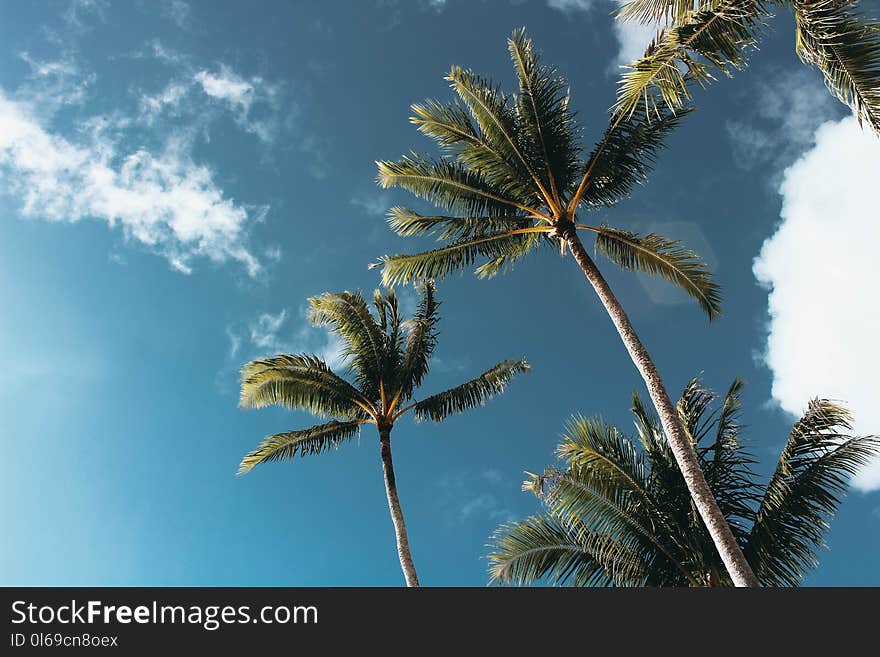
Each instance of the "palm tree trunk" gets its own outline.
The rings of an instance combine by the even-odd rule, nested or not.
[[[390,429],[379,428],[381,455],[386,492],[391,516],[394,527],[400,564],[408,587],[416,587],[420,586],[410,551],[404,518],[397,491],[391,451],[390,436]]]
[[[573,226],[560,233],[609,314],[631,358],[642,376],[654,405],[659,415],[662,426],[695,505],[706,526],[735,585],[742,587],[757,587],[758,582],[717,503],[706,481],[691,439],[687,436],[656,368],[647,351],[638,337],[625,312],[602,275],[586,251]]]

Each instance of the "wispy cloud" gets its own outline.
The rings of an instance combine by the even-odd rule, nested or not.
[[[880,169],[880,141],[868,131],[862,131],[851,116],[840,121],[824,123],[813,135],[815,145],[784,172],[779,192],[782,198],[781,223],[773,236],[765,241],[753,267],[756,278],[768,289],[769,328],[764,358],[773,375],[772,396],[785,411],[798,416],[811,398],[819,396],[843,401],[854,414],[856,433],[880,434],[880,407],[877,403],[877,375],[880,365],[877,338],[880,333],[880,306],[876,302],[876,291],[880,286],[880,270],[877,266],[876,246],[880,241],[880,224],[877,220],[876,186]],[[863,490],[880,490],[880,459],[861,471],[852,482]]]
[[[230,358],[236,358],[242,361],[282,353],[309,353],[318,355],[333,369],[344,369],[347,363],[343,353],[343,345],[338,336],[321,327],[314,327],[309,323],[307,308],[304,306],[294,313],[284,308],[274,313],[266,312],[261,313],[254,319],[244,323],[228,326],[226,331],[229,342],[229,350]]]
[[[460,472],[442,477],[437,483],[438,491],[438,500],[447,513],[447,520],[456,524],[461,524],[476,521],[499,523],[512,521],[516,516],[510,507],[508,501],[512,494],[518,492],[518,487],[507,481],[501,472],[495,469],[490,468],[480,471]]]
[[[87,29],[92,21],[97,19],[103,23],[106,19],[105,11],[108,5],[107,0],[70,0],[62,16],[64,21],[69,29],[74,29],[80,31]]]
[[[742,168],[748,169],[763,165],[771,165],[780,170],[795,160],[804,150],[812,145],[818,127],[826,121],[837,116],[838,106],[815,72],[800,67],[795,70],[779,70],[767,78],[759,81],[749,95],[748,105],[749,109],[741,119],[727,120],[726,129],[731,141],[735,162]]]
[[[595,4],[594,0],[547,0],[548,7],[555,9],[568,12],[575,11],[586,11],[592,9]]]
[[[189,28],[192,11],[191,6],[186,2],[182,0],[163,0],[161,10],[161,15],[170,20],[181,29]]]
[[[368,216],[375,217],[384,217],[390,205],[390,199],[387,194],[378,193],[374,194],[361,194],[350,199],[350,204],[364,211]]]

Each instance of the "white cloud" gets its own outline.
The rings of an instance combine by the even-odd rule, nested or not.
[[[197,71],[193,78],[207,96],[224,103],[236,114],[236,122],[246,131],[256,135],[262,142],[270,142],[277,131],[278,123],[275,111],[278,107],[279,87],[268,83],[258,75],[246,80],[226,65],[221,64],[218,71],[212,73],[206,70]],[[263,112],[263,117],[258,119],[254,117],[253,107],[260,102],[269,112]]]
[[[5,190],[22,200],[22,215],[67,222],[88,218],[103,220],[110,226],[120,226],[128,238],[135,240],[166,256],[173,267],[187,274],[193,257],[204,256],[215,262],[237,261],[243,264],[250,275],[256,275],[262,267],[246,246],[247,225],[266,212],[265,208],[249,209],[226,197],[214,181],[212,170],[191,160],[188,141],[177,136],[170,136],[158,154],[145,149],[125,152],[100,129],[100,117],[92,121],[90,134],[80,143],[75,143],[43,126],[29,104],[13,100],[0,90],[0,172]]]
[[[880,434],[880,413],[878,375],[880,359],[876,336],[880,335],[880,305],[876,300],[880,279],[876,253],[880,238],[876,196],[880,159],[880,141],[868,131],[860,130],[853,116],[840,121],[824,123],[815,133],[815,145],[785,171],[780,189],[782,200],[782,222],[773,236],[766,240],[754,265],[754,274],[769,290],[769,329],[765,358],[773,375],[772,396],[786,412],[799,415],[811,397],[821,397],[842,400],[854,414],[857,434]],[[880,489],[880,459],[863,470],[852,480],[855,486],[864,490]]]
[[[209,96],[226,101],[232,105],[245,111],[249,111],[254,95],[254,85],[242,78],[226,66],[221,66],[219,73],[210,73],[204,69],[196,73],[195,80],[201,85],[204,92]]]

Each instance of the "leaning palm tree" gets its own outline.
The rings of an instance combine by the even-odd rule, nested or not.
[[[628,67],[621,80],[616,112],[626,115],[645,103],[655,107],[658,100],[673,108],[682,106],[690,96],[688,87],[693,83],[704,86],[713,79],[713,69],[729,76],[732,69],[742,69],[746,63],[746,52],[757,44],[760,33],[770,18],[775,7],[787,7],[795,11],[795,50],[803,62],[817,67],[822,73],[829,90],[852,109],[860,124],[867,123],[880,136],[880,22],[865,17],[860,10],[858,0],[630,0],[619,10],[619,19],[662,25],[643,57]]]
[[[428,372],[430,359],[436,344],[439,302],[435,299],[433,282],[422,284],[420,299],[415,315],[408,321],[402,321],[397,298],[393,290],[384,295],[377,290],[374,297],[375,318],[364,298],[358,293],[326,294],[310,299],[310,319],[315,326],[325,325],[340,337],[353,381],[349,382],[332,371],[320,356],[309,354],[282,354],[249,362],[242,369],[240,407],[259,408],[276,405],[333,419],[306,429],[289,431],[268,436],[241,461],[238,474],[247,473],[258,464],[323,453],[357,437],[363,424],[374,424],[377,430],[387,498],[395,533],[400,564],[408,586],[418,586],[419,582],[412,558],[397,489],[391,451],[391,433],[397,420],[411,410],[418,421],[429,419],[439,423],[449,416],[481,405],[503,390],[514,376],[530,369],[524,360],[506,360],[472,380],[445,391],[414,401],[413,396]]]
[[[557,451],[566,464],[564,469],[549,468],[541,475],[531,475],[523,486],[543,499],[546,512],[503,526],[496,532],[491,560],[491,577],[500,583],[527,584],[541,579],[559,584],[610,586],[729,586],[731,582],[689,498],[687,489],[659,426],[636,394],[632,403],[637,439],[599,419],[576,417],[570,421]],[[752,470],[753,459],[742,445],[739,395],[743,383],[735,379],[719,408],[712,410],[714,396],[695,379],[686,388],[676,408],[695,445],[708,482],[762,586],[797,586],[817,564],[817,552],[852,474],[880,451],[878,437],[850,437],[850,416],[842,407],[825,400],[814,400],[793,427],[770,480],[762,486]]]
[[[379,262],[385,284],[440,277],[484,259],[476,271],[482,278],[497,275],[543,244],[570,251],[609,314],[636,367],[642,375],[693,498],[735,582],[743,586],[757,583],[704,479],[696,455],[683,430],[656,367],[610,287],[582,243],[577,231],[587,231],[596,235],[595,250],[622,268],[663,276],[694,298],[711,320],[720,314],[720,290],[699,258],[677,242],[654,234],[641,235],[605,225],[580,224],[576,213],[611,207],[644,180],[665,137],[678,123],[682,113],[662,107],[650,112],[646,105],[613,122],[587,159],[583,159],[565,80],[552,69],[541,64],[523,30],[515,31],[508,43],[519,83],[519,93],[511,97],[474,72],[454,66],[447,77],[460,102],[444,103],[432,100],[413,106],[413,123],[444,150],[441,159],[412,155],[395,162],[379,162],[379,183],[384,187],[402,187],[435,204],[450,215],[424,216],[410,209],[396,207],[389,210],[389,224],[400,236],[435,235],[447,245],[415,255],[384,256]]]

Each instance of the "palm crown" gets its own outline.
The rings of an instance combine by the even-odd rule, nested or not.
[[[310,428],[270,435],[241,461],[239,475],[261,463],[323,453],[358,435],[362,425],[371,423],[377,426],[386,493],[396,538],[400,564],[408,586],[420,586],[410,550],[403,513],[398,494],[391,450],[391,432],[397,420],[411,409],[418,420],[429,419],[438,423],[450,415],[481,405],[504,389],[514,376],[530,369],[524,360],[506,360],[472,380],[445,391],[414,401],[413,396],[428,372],[430,359],[436,344],[439,302],[435,299],[433,282],[422,283],[417,311],[411,319],[403,322],[397,297],[392,289],[384,295],[377,289],[373,297],[375,316],[360,293],[325,294],[310,300],[312,324],[328,326],[341,340],[352,383],[338,375],[317,355],[280,355],[248,362],[242,370],[240,405],[245,408],[258,408],[270,405],[306,410],[316,415],[334,418]]]
[[[829,89],[854,112],[860,123],[867,122],[880,136],[880,23],[863,17],[856,0],[630,0],[620,9],[620,19],[665,24],[642,57],[631,65],[621,79],[616,111],[624,116],[635,111],[641,112],[645,104],[657,110],[658,99],[668,108],[681,107],[689,97],[688,87],[693,83],[703,86],[713,79],[712,70],[730,75],[731,70],[745,67],[745,53],[757,43],[758,35],[771,17],[773,7],[789,7],[794,11],[797,55],[806,63],[816,66],[822,73]]]
[[[712,319],[720,313],[720,290],[699,258],[677,242],[654,234],[642,236],[609,226],[577,224],[576,212],[607,208],[629,194],[646,176],[663,141],[686,112],[658,106],[652,113],[642,105],[613,124],[585,160],[578,139],[580,131],[570,107],[567,82],[551,68],[541,64],[524,30],[516,30],[508,44],[519,85],[518,94],[506,95],[495,84],[471,71],[454,66],[446,78],[459,98],[457,102],[426,101],[412,106],[414,123],[421,132],[436,140],[443,152],[439,159],[413,154],[396,162],[380,161],[378,182],[385,188],[401,186],[451,214],[425,216],[403,206],[390,209],[389,226],[401,236],[433,235],[446,244],[440,248],[413,255],[384,256],[379,263],[386,284],[438,277],[483,260],[475,272],[482,277],[494,276],[542,244],[554,244],[578,228],[596,234],[596,249],[621,267],[659,275],[682,287]]]
[[[240,407],[255,408],[278,405],[294,410],[302,409],[320,417],[334,417],[331,421],[306,429],[286,432],[269,436],[242,460],[239,471],[242,475],[261,463],[320,453],[355,436],[363,424],[374,424],[389,430],[400,416],[412,409],[416,419],[440,422],[448,416],[480,405],[503,390],[514,376],[530,369],[525,360],[506,360],[474,379],[449,390],[412,402],[413,394],[428,372],[430,358],[436,345],[439,302],[435,299],[433,283],[422,284],[420,302],[413,318],[402,321],[397,297],[392,289],[385,296],[377,290],[374,297],[375,318],[362,294],[351,292],[322,295],[311,299],[310,319],[314,325],[326,325],[341,338],[353,383],[334,373],[319,356],[282,354],[249,362],[242,369]]]
[[[491,573],[495,580],[506,583],[525,583],[547,576],[556,582],[583,585],[711,586],[731,584],[711,542],[690,501],[687,489],[658,426],[637,395],[632,398],[637,440],[598,419],[572,418],[557,452],[566,462],[565,470],[550,468],[541,475],[533,475],[523,486],[543,498],[547,512],[503,527],[496,533]],[[717,410],[711,410],[713,395],[693,379],[678,402],[679,413],[697,449],[708,482],[760,583],[772,586],[796,586],[817,563],[816,553],[851,475],[880,450],[878,437],[849,437],[850,417],[844,409],[826,400],[814,400],[793,427],[771,479],[762,487],[750,467],[754,462],[742,445],[739,396],[742,383],[736,379]]]

